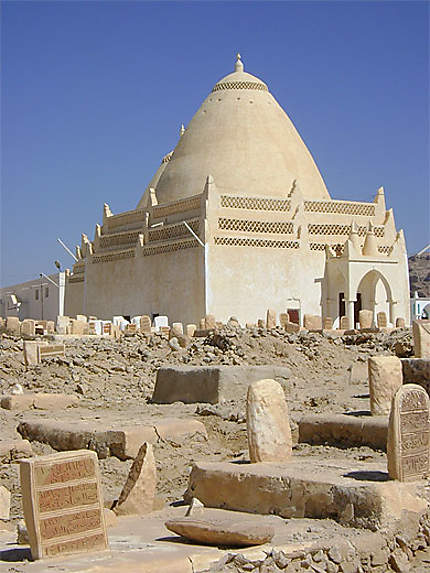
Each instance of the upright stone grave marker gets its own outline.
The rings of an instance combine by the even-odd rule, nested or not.
[[[343,330],[350,330],[351,328],[351,326],[350,321],[348,316],[342,316],[340,319],[340,329]]]
[[[368,329],[372,328],[373,322],[373,311],[365,309],[363,309],[359,311],[359,319],[360,329]]]
[[[430,402],[427,392],[419,386],[414,384],[404,384],[397,392],[393,399],[389,420],[387,446],[388,472],[391,478],[401,481],[414,481],[429,475],[430,471],[430,450],[429,446],[430,426],[429,418],[430,412]]]
[[[151,329],[151,318],[147,315],[142,315],[140,318],[140,328],[141,332],[147,334],[151,334],[152,330]]]
[[[397,391],[403,382],[402,366],[400,359],[396,356],[376,356],[368,358],[368,373],[371,415],[388,415],[390,411],[392,400]]]
[[[405,319],[402,317],[398,317],[397,319],[396,317],[396,322],[395,324],[396,328],[405,328]]]
[[[382,311],[377,313],[377,324],[378,328],[386,328],[387,326],[387,316],[385,312]]]
[[[289,413],[283,389],[277,381],[270,379],[264,379],[251,383],[248,388],[247,399],[247,423],[248,445],[251,463],[268,461],[281,462],[288,461],[292,454],[292,439],[289,421]]]
[[[96,453],[85,450],[72,451],[20,460],[20,477],[24,515],[33,559],[39,559],[84,552],[108,550],[108,543],[104,518],[97,457]]]
[[[268,330],[276,327],[276,312],[272,309],[268,309],[266,315],[266,327]]]

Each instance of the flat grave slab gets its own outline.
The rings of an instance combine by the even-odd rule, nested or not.
[[[33,560],[84,552],[108,550],[108,543],[105,525],[97,455],[93,452],[78,451],[31,458],[20,461],[20,479],[24,514]]]
[[[78,405],[79,401],[78,396],[61,393],[25,393],[23,394],[2,396],[0,400],[0,406],[4,409],[21,411],[34,408],[35,409],[47,410],[54,409],[62,409]]]
[[[328,445],[346,447],[351,447],[368,446],[375,449],[386,451],[387,436],[388,430],[388,416],[382,416],[334,414],[309,414],[302,417],[298,424],[299,434],[299,442],[314,445]]]
[[[313,458],[300,457],[282,464],[267,462],[251,464],[222,462],[196,462],[193,466],[185,499],[196,497],[206,506],[254,513],[278,515],[285,518],[329,518],[348,526],[374,530],[392,525],[393,521],[400,519],[403,511],[422,512],[427,506],[427,502],[415,495],[426,482],[411,484],[402,483],[389,479],[385,464],[343,463],[338,460],[319,462]]]
[[[153,444],[160,440],[172,441],[185,439],[196,435],[201,439],[208,439],[205,425],[197,420],[165,417],[158,419],[154,418],[142,421],[133,425],[128,422],[116,420],[109,424],[101,422],[81,420],[64,420],[29,419],[22,421],[17,428],[22,437],[29,440],[48,444],[57,451],[65,451],[83,449],[87,449],[95,451],[100,459],[110,456],[115,456],[122,460],[134,458],[140,447],[145,441]]]

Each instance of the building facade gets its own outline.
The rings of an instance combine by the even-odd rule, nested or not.
[[[13,316],[18,317],[21,321],[27,318],[39,320],[51,320],[55,321],[58,315],[64,315],[64,309],[66,278],[66,272],[59,272],[48,277],[42,276],[38,278],[18,284],[6,287],[0,288],[0,316],[5,318],[9,316]]]
[[[78,259],[66,281],[65,313],[94,315],[106,319],[114,315],[167,314],[171,321],[194,323],[207,314],[214,314],[218,320],[225,321],[233,314],[241,323],[254,322],[271,308],[280,313],[288,310],[299,320],[306,313],[332,317],[336,325],[344,314],[354,323],[361,308],[385,312],[392,325],[398,316],[410,321],[408,267],[404,234],[396,229],[393,212],[386,209],[384,190],[379,188],[372,203],[333,200],[309,151],[287,115],[261,80],[245,72],[239,55],[233,72],[217,82],[181,135],[175,149],[165,156],[135,209],[115,215],[105,203],[102,224],[97,224],[92,242],[84,233],[76,253]]]

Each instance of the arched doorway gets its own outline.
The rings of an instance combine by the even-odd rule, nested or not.
[[[385,312],[389,322],[393,322],[393,318],[392,305],[393,305],[392,292],[389,284],[387,280],[381,272],[376,270],[371,270],[362,277],[357,288],[357,296],[360,295],[362,309],[367,309],[373,311],[375,317],[378,312]]]

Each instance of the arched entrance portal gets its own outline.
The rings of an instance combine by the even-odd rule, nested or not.
[[[385,312],[387,317],[388,321],[393,322],[392,303],[393,305],[392,292],[390,286],[387,280],[381,272],[377,270],[371,270],[362,277],[357,288],[357,296],[360,295],[361,301],[361,308],[370,310],[374,312],[374,317],[379,312]]]

